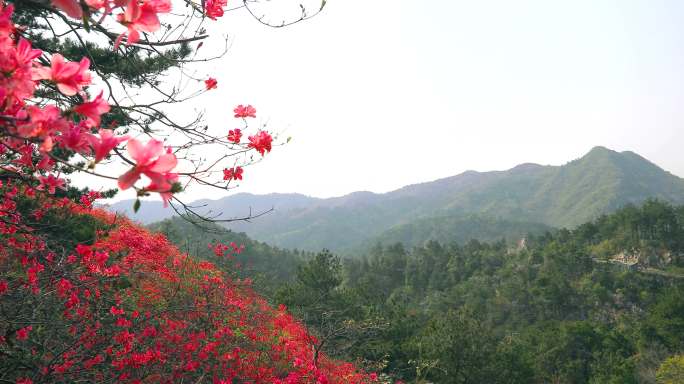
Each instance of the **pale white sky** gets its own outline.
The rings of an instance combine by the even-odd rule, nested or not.
[[[206,67],[219,80],[219,89],[203,96],[200,101],[207,111],[210,125],[225,125],[226,130],[239,126],[232,118],[232,105],[249,102],[257,108],[260,122],[268,120],[270,128],[293,138],[292,143],[275,149],[263,162],[245,169],[245,178],[237,192],[297,192],[322,198],[361,190],[384,192],[409,184],[455,175],[469,169],[481,171],[506,169],[521,163],[561,164],[579,157],[597,145],[636,152],[677,175],[684,176],[684,2],[649,0],[499,1],[407,0],[330,0],[324,12],[311,20],[281,30],[264,27],[242,12],[231,13],[213,26],[213,32],[228,33],[233,41],[227,57]],[[185,200],[222,196],[198,189],[186,193]],[[122,192],[120,198],[134,197]]]

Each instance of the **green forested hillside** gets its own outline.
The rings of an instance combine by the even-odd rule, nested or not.
[[[386,369],[409,381],[453,383],[655,383],[655,371],[664,359],[684,352],[684,223],[684,207],[676,208],[657,201],[650,201],[639,207],[631,206],[570,231],[562,230],[528,238],[524,247],[513,248],[502,242],[488,244],[473,241],[464,245],[433,242],[408,250],[399,245],[375,249],[365,257],[347,260],[343,270],[344,282],[334,289],[350,295],[374,317],[385,319],[388,327],[353,351],[367,359],[387,361]],[[623,251],[640,252],[643,256],[635,266],[599,262]],[[669,261],[656,263],[648,255],[652,252],[671,255]]]
[[[369,368],[411,383],[656,383],[657,371],[661,377],[676,375],[684,350],[684,208],[653,200],[638,206],[629,206],[571,230],[558,230],[528,237],[524,244],[470,241],[465,243],[432,241],[410,249],[398,244],[374,247],[367,253],[344,259],[327,252],[299,256],[257,244],[250,255],[278,273],[268,294],[272,302],[283,303],[318,335],[316,350],[358,361]],[[615,257],[622,254],[636,255],[634,264]],[[235,239],[247,241],[248,252],[252,242],[241,235]],[[182,234],[194,236],[188,229]]]
[[[581,158],[561,166],[544,166],[533,164],[523,164],[506,171],[482,172],[469,171],[459,175],[426,183],[412,185],[384,194],[358,192],[336,198],[320,199],[294,194],[251,195],[240,194],[219,200],[202,200],[192,205],[205,206],[204,210],[225,218],[241,217],[273,209],[270,213],[249,222],[234,222],[227,225],[230,229],[248,234],[252,238],[280,247],[314,251],[326,248],[339,252],[350,252],[365,244],[373,244],[378,236],[411,244],[420,244],[432,238],[446,241],[434,228],[447,234],[462,234],[464,227],[459,219],[452,220],[445,217],[460,218],[475,215],[505,221],[538,223],[553,227],[574,227],[630,203],[639,203],[649,198],[656,198],[676,204],[684,204],[684,180],[667,172],[633,152],[617,152],[598,146]],[[171,210],[161,211],[161,205],[144,202],[139,214],[133,214],[131,200],[114,204],[110,209],[124,211],[132,218],[148,223],[172,214]],[[481,238],[479,233],[466,231],[468,236],[488,241],[494,238],[486,230]],[[396,235],[410,233],[410,238]]]
[[[503,240],[509,243],[514,243],[531,234],[540,234],[553,229],[545,224],[522,222],[471,215],[469,216],[452,216],[418,219],[412,222],[395,226],[385,231],[366,243],[361,249],[367,249],[376,244],[390,245],[400,243],[409,248],[422,245],[430,240],[444,243],[456,242],[461,244],[473,239],[488,242]]]
[[[151,230],[163,233],[167,238],[178,246],[180,250],[201,259],[210,261],[227,272],[234,274],[240,278],[249,278],[255,281],[255,289],[266,294],[292,278],[303,260],[311,255],[305,252],[280,249],[251,239],[243,233],[232,232],[214,224],[208,224],[201,226],[194,225],[179,216],[148,225]],[[233,244],[239,247],[245,246],[238,254],[233,254],[228,257],[218,257],[209,246],[218,243],[228,245]]]

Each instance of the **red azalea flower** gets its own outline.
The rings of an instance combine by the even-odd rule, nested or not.
[[[224,180],[242,180],[243,168],[239,166],[237,167],[228,169],[228,168],[224,169],[223,171],[224,175]]]
[[[236,144],[240,142],[242,135],[241,129],[237,128],[233,130],[229,130],[228,139],[231,142],[236,143]]]
[[[204,3],[205,7],[205,12],[208,17],[213,20],[224,15],[223,7],[227,6],[227,0],[208,0]]]
[[[204,81],[205,83],[206,90],[216,89],[217,87],[217,81],[215,78],[211,78],[211,77]]]
[[[253,148],[263,156],[265,155],[265,152],[270,152],[272,148],[272,137],[268,132],[264,131],[259,131],[256,135],[247,137],[250,142],[248,146],[249,148]]]
[[[35,189],[42,191],[47,190],[49,194],[53,194],[56,192],[56,188],[64,189],[65,181],[51,174],[47,176],[38,176],[39,182],[40,180],[40,185]]]
[[[237,106],[234,110],[235,115],[233,116],[236,118],[245,118],[250,117],[255,118],[256,116],[256,109],[251,105],[243,106],[242,104]]]
[[[28,339],[29,333],[32,329],[32,326],[29,325],[29,326],[22,328],[16,331],[16,339],[19,340],[24,340]]]
[[[119,315],[123,315],[125,312],[123,309],[117,308],[114,306],[113,305],[110,309],[110,313],[115,316]]]
[[[17,165],[21,165],[28,168],[33,168],[33,150],[34,150],[32,145],[26,145],[19,148],[18,153],[22,155],[16,162]]]

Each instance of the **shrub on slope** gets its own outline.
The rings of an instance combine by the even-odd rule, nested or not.
[[[232,279],[209,262],[194,260],[181,253],[161,234],[153,234],[123,218],[90,208],[90,200],[79,206],[64,200],[31,198],[33,191],[5,185],[0,192],[2,203],[0,213],[0,381],[21,383],[104,382],[148,383],[155,382],[220,383],[363,383],[372,381],[369,376],[358,371],[352,364],[337,362],[322,356],[314,360],[312,335],[283,308],[273,309],[251,289],[248,282]]]

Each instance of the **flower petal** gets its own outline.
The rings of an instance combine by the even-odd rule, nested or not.
[[[67,96],[72,96],[77,94],[79,89],[76,87],[72,85],[63,83],[57,83],[58,88],[61,93]]]
[[[119,177],[118,181],[118,185],[121,190],[125,190],[131,187],[140,177],[140,172],[137,168],[133,168],[128,171]]]
[[[150,171],[158,173],[166,173],[170,171],[175,168],[178,162],[176,156],[171,153],[167,153],[159,157],[153,164],[149,169]]]

